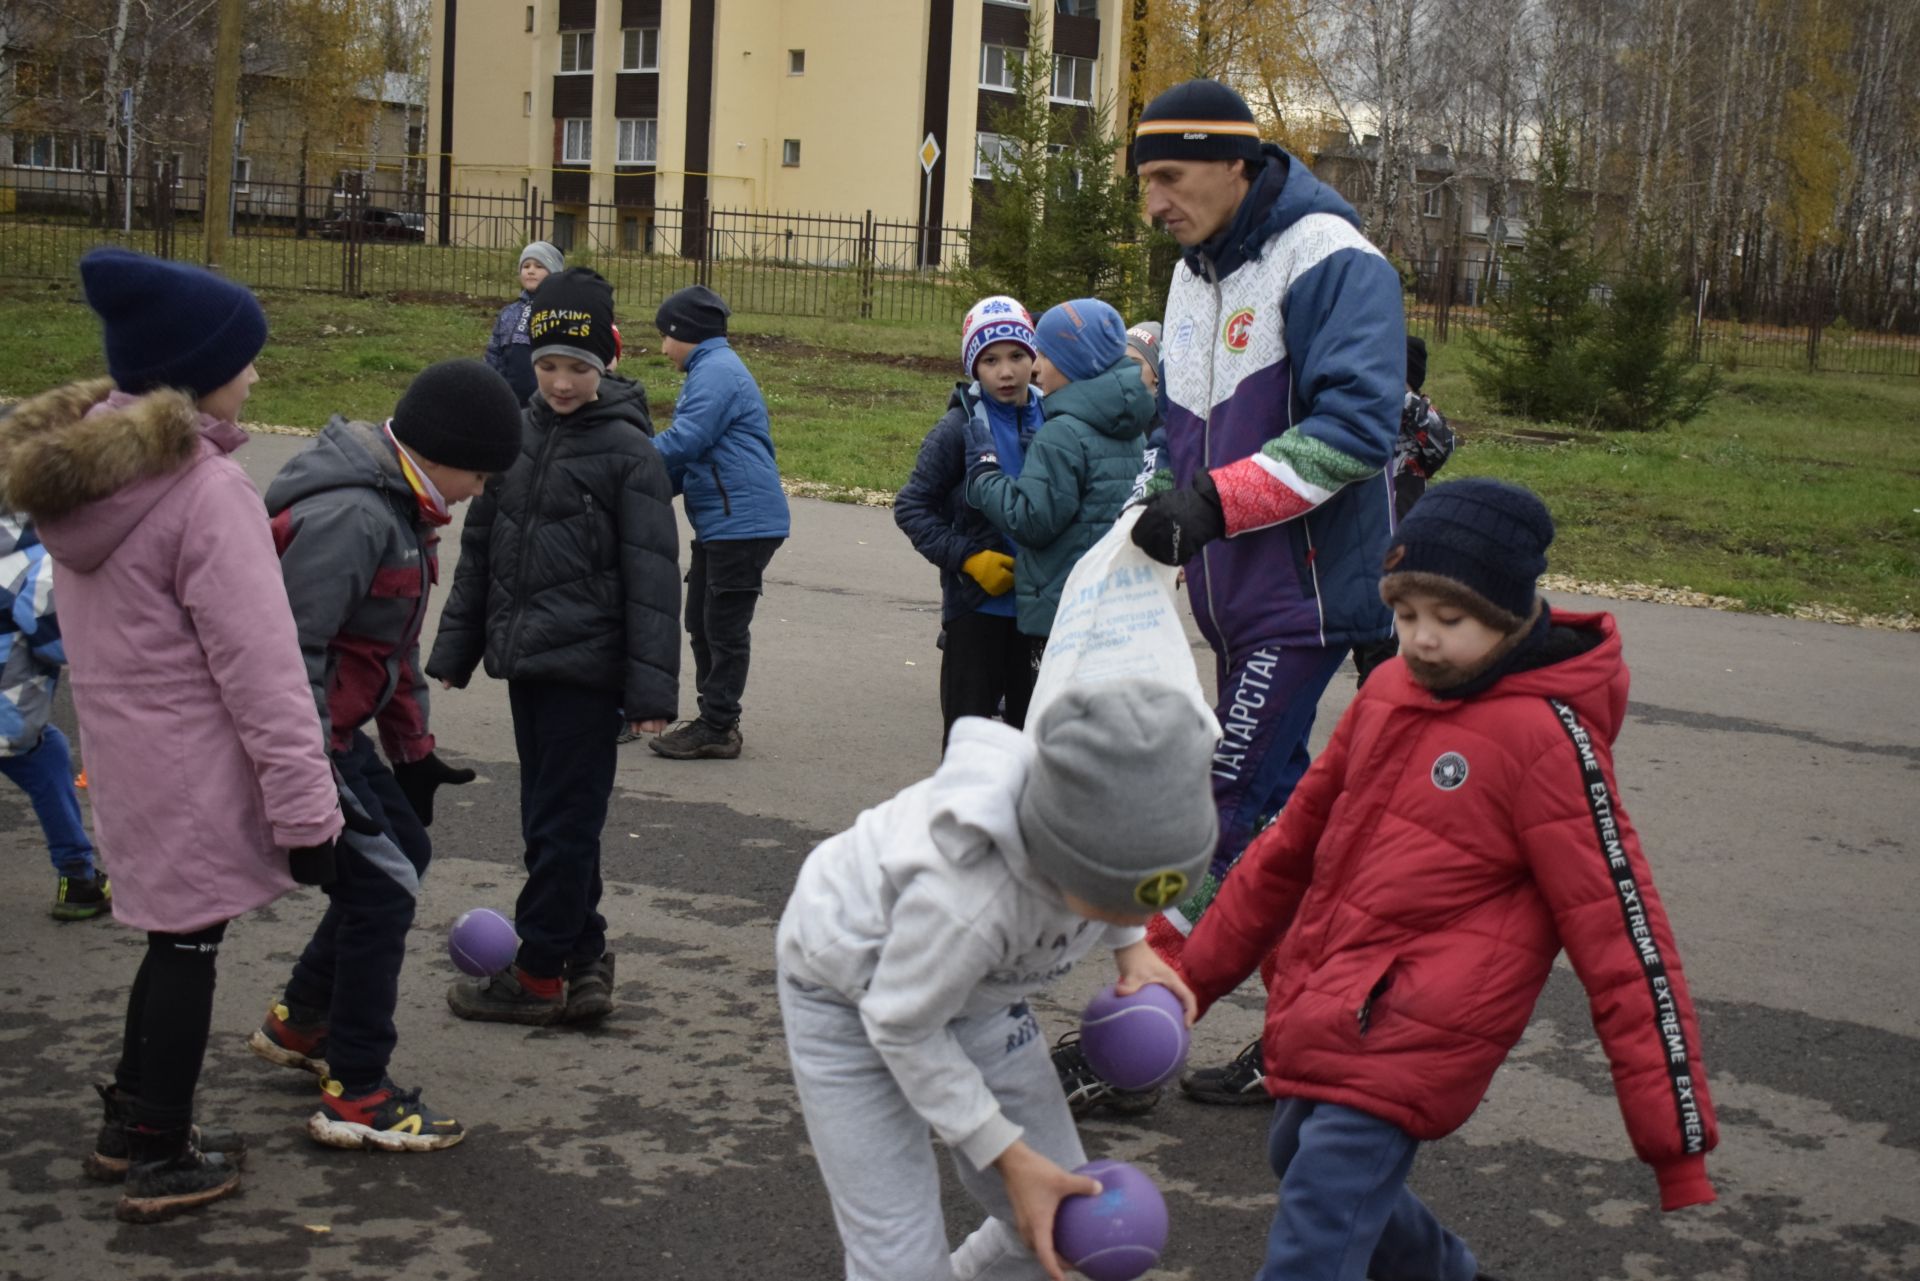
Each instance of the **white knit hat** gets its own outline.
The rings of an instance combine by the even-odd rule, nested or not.
[[[1015,299],[1003,294],[980,299],[968,313],[963,323],[962,352],[964,373],[969,378],[975,377],[974,365],[984,348],[997,342],[1014,342],[1026,348],[1030,355],[1037,355],[1033,320],[1026,308]]]

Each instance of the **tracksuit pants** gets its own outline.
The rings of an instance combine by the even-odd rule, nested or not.
[[[68,741],[58,727],[48,723],[34,749],[15,755],[0,755],[0,772],[25,792],[43,830],[53,867],[58,874],[77,880],[90,879],[94,873],[94,848],[86,833],[74,781],[73,765]]]
[[[696,685],[701,718],[715,729],[730,729],[739,721],[750,661],[750,624],[762,591],[764,570],[784,539],[767,538],[693,543],[686,583],[685,621],[695,662]]]
[[[945,637],[940,678],[940,693],[943,722],[943,749],[954,722],[964,716],[993,717],[1005,699],[1005,723],[1015,728],[1023,728],[1037,673],[1033,639],[1019,632],[1014,617],[975,611],[948,620],[942,625]]]
[[[329,1011],[327,1059],[333,1077],[355,1094],[380,1087],[398,1039],[394,1019],[407,934],[414,920],[419,883],[431,858],[431,841],[369,737],[356,730],[347,749],[334,755],[334,762],[352,797],[385,834],[376,838],[345,830],[335,848],[335,881],[325,889],[330,904],[295,967],[285,993],[290,1002]]]
[[[521,818],[527,879],[516,905],[515,926],[522,942],[516,960],[525,973],[539,978],[560,978],[568,961],[597,961],[606,950],[606,920],[597,909],[602,896],[601,843],[617,766],[617,737],[623,720],[620,693],[551,681],[508,680],[508,692],[521,778]]]
[[[941,1207],[939,1173],[928,1125],[912,1107],[866,1034],[858,1009],[827,989],[801,982],[783,970],[777,984],[789,1055],[806,1127],[830,1197],[844,1250],[846,1281],[1042,1281],[1046,1274],[1015,1231],[1012,1209],[997,1171],[977,1169],[957,1151],[952,1155],[960,1182],[989,1216],[957,1249],[949,1250]],[[1087,1161],[1037,1022],[1025,1002],[991,1014],[954,1020],[948,1027],[964,1054],[979,1068],[1007,1118],[1024,1128],[1023,1141],[1068,1171]]]

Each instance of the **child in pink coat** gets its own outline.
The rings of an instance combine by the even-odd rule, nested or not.
[[[114,915],[148,934],[148,947],[130,993],[124,1046],[112,1088],[102,1088],[108,1118],[88,1173],[127,1181],[117,1213],[126,1222],[154,1221],[236,1190],[238,1165],[194,1142],[192,1102],[209,1032],[218,948],[228,921],[285,893],[300,879],[323,880],[343,818],[261,498],[230,454],[247,438],[234,422],[256,376],[251,364],[266,338],[266,319],[250,292],[207,272],[116,249],[101,249],[80,264],[87,299],[102,319],[111,380],[74,384],[26,402],[0,426],[0,463],[10,504],[32,516],[61,573],[63,626],[101,859],[114,878]]]

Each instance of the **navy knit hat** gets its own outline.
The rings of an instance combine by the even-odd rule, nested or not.
[[[424,460],[457,469],[492,474],[507,471],[521,453],[522,417],[519,398],[501,375],[478,360],[461,358],[435,363],[416,375],[400,399],[390,423],[395,438]]]
[[[1420,498],[1396,532],[1386,555],[1380,593],[1389,604],[1406,592],[1426,592],[1450,601],[1491,627],[1509,634],[1531,623],[1536,610],[1535,583],[1547,567],[1546,550],[1554,538],[1554,523],[1544,503],[1528,489],[1490,479],[1476,477],[1435,485]]]
[[[189,391],[197,400],[229,383],[257,358],[267,339],[267,320],[252,292],[207,270],[108,246],[90,251],[79,264],[86,300],[103,322],[104,348],[109,372],[120,390],[138,395],[165,386]]]
[[[528,328],[533,360],[549,354],[582,360],[604,374],[608,362],[616,357],[616,343],[612,330],[614,321],[612,285],[591,268],[577,267],[550,275],[534,293],[529,303]]]
[[[693,285],[682,288],[662,301],[656,315],[656,327],[664,336],[695,344],[713,338],[726,336],[730,310],[720,295],[705,286]]]
[[[1094,377],[1126,357],[1126,328],[1121,318],[1112,306],[1097,298],[1084,298],[1058,304],[1043,315],[1035,329],[1035,342],[1040,353],[1072,382]]]
[[[1259,129],[1249,108],[1239,93],[1212,79],[1194,79],[1171,87],[1154,98],[1145,108],[1138,123],[1133,146],[1136,166],[1159,160],[1247,161],[1250,167],[1261,160]]]

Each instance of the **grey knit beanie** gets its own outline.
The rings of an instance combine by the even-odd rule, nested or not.
[[[516,269],[530,259],[545,267],[550,274],[558,274],[565,269],[564,257],[559,249],[551,243],[542,240],[529,243],[522,251],[516,262]]]
[[[1017,808],[1018,822],[1032,867],[1056,886],[1098,908],[1114,913],[1149,914],[1185,897],[1207,867],[1218,839],[1218,821],[1208,776],[1216,739],[1214,729],[1184,693],[1156,681],[1126,679],[1070,687],[1048,706],[1033,729],[1037,756]]]

